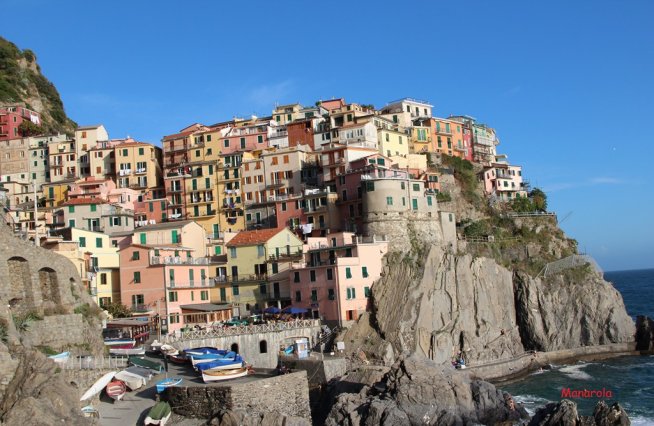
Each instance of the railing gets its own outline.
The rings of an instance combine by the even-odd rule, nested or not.
[[[556,213],[552,212],[515,212],[513,213],[508,213],[507,212],[506,217],[513,217],[511,218],[520,217],[556,217]]]
[[[58,367],[71,370],[75,369],[79,370],[92,369],[98,369],[102,370],[105,369],[109,370],[126,368],[128,365],[128,357],[95,357],[89,356],[91,357],[86,357],[70,358],[64,362],[56,364]]]
[[[269,139],[278,138],[280,138],[288,136],[288,132],[286,131],[282,131],[280,132],[272,133],[269,137]]]
[[[208,265],[210,261],[206,258],[186,258],[171,256],[167,257],[161,256],[152,256],[151,259],[151,265]]]
[[[220,232],[218,233],[211,233],[207,234],[207,238],[210,240],[222,240],[224,237],[224,233]]]
[[[214,283],[212,280],[205,277],[204,279],[187,281],[188,282],[170,281],[165,284],[168,289],[175,289],[194,288],[213,287]]]
[[[452,134],[452,130],[450,128],[449,130],[445,128],[436,128],[436,133],[441,134],[450,135]]]
[[[311,319],[309,320],[297,320],[288,322],[284,322],[254,325],[226,327],[219,326],[217,327],[211,327],[205,330],[195,330],[183,332],[179,330],[164,337],[163,341],[170,344],[176,342],[189,340],[215,338],[239,335],[275,332],[320,326],[320,320]]]

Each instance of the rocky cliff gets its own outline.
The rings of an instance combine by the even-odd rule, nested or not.
[[[0,37],[0,105],[21,105],[38,112],[42,115],[42,130],[46,133],[72,133],[76,127],[75,123],[66,116],[62,100],[55,86],[42,74],[34,53],[30,49],[21,50],[13,43]]]
[[[79,354],[101,354],[103,350],[101,335],[100,311],[83,288],[80,277],[72,263],[64,257],[14,237],[6,225],[0,225],[0,232],[0,372],[0,424],[52,424],[62,421],[67,424],[79,424],[84,421],[79,415],[79,396],[84,390],[72,385],[67,371],[46,358],[46,354],[56,353],[67,350],[75,356]]]

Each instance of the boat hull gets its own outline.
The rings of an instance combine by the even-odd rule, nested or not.
[[[132,348],[122,348],[112,347],[109,351],[111,355],[120,355],[124,356],[135,355],[144,355],[145,351],[144,347]]]
[[[241,356],[237,356],[232,359],[220,359],[213,361],[204,362],[200,362],[195,364],[195,368],[200,371],[209,370],[222,370],[235,369],[243,367],[244,362]]]
[[[108,396],[117,401],[122,399],[126,392],[126,384],[121,381],[111,381],[106,387],[106,392]]]
[[[135,347],[136,341],[132,339],[108,339],[104,340],[104,345],[114,349],[130,349]]]
[[[248,373],[248,368],[240,368],[239,369],[229,370],[206,370],[202,372],[202,378],[205,383],[217,381],[221,381],[233,379],[246,376]]]
[[[159,393],[163,392],[166,388],[177,386],[182,382],[182,378],[169,378],[167,379],[166,379],[156,383],[156,387],[157,393]]]

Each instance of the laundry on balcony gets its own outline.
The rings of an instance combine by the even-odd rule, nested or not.
[[[308,223],[310,224],[304,224],[299,226],[302,231],[303,234],[310,234],[313,230],[313,223]]]

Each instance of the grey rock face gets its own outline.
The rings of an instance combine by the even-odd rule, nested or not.
[[[631,425],[628,415],[620,405],[616,403],[609,407],[604,401],[599,401],[596,406],[592,416],[579,416],[577,410],[577,406],[575,402],[568,400],[563,400],[558,403],[551,403],[538,410],[530,422],[528,426],[627,426]]]
[[[646,316],[638,315],[636,323],[636,349],[643,351],[650,351],[654,350],[654,321]]]
[[[415,357],[411,357],[397,362],[384,379],[386,389],[379,394],[375,389],[368,388],[357,394],[346,394],[339,396],[326,423],[328,425],[346,424],[351,425],[417,425],[422,424],[443,425],[479,423],[492,424],[529,418],[527,413],[520,407],[513,403],[509,397],[489,383],[471,378],[467,373],[436,366],[433,362]]]
[[[634,323],[627,313],[621,294],[609,283],[603,280],[599,275],[591,273],[586,275],[583,280],[576,281],[563,275],[558,275],[543,279],[530,277],[523,273],[516,273],[514,278],[515,290],[515,307],[517,314],[521,337],[526,349],[549,351],[593,345],[627,342],[633,342],[635,331]]]

